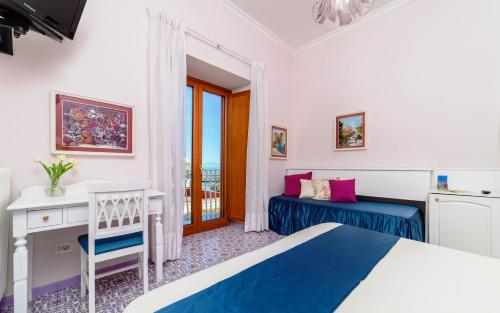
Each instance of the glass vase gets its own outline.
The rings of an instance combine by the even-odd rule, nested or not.
[[[54,181],[53,181],[49,187],[48,185],[45,189],[45,194],[49,197],[55,197],[62,196],[65,194],[66,188],[61,184],[60,184],[58,180]]]

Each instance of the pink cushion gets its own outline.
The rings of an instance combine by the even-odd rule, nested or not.
[[[348,180],[329,180],[331,191],[331,201],[336,202],[357,202],[356,198],[355,185],[355,179]]]
[[[282,195],[289,196],[296,196],[298,197],[300,195],[301,189],[300,179],[309,180],[313,179],[312,178],[312,172],[308,172],[308,173],[301,174],[289,175],[285,176],[285,191]]]

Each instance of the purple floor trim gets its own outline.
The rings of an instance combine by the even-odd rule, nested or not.
[[[34,299],[43,295],[63,289],[68,288],[72,286],[80,284],[80,274],[69,278],[42,286],[32,288],[32,298]],[[108,266],[103,268],[97,269],[96,274],[99,274],[126,267],[137,263],[138,259],[128,261],[115,264]],[[0,309],[6,309],[13,305],[13,295],[9,295],[1,299],[0,304]]]
[[[7,309],[11,306],[13,305],[13,296],[11,295],[7,296],[6,296],[0,299],[0,312],[2,312]]]
[[[283,237],[271,231],[245,233],[243,224],[233,223],[226,227],[186,237],[183,240],[181,259],[164,263],[164,271],[163,282],[159,284],[155,283],[154,265],[149,265],[149,284],[152,289],[240,255],[260,248],[276,241]],[[80,298],[79,275],[54,283],[33,289],[33,299],[29,304],[30,312],[36,313],[41,312],[60,313],[87,312],[88,297]],[[96,281],[96,311],[109,313],[122,312],[129,303],[142,294],[142,281],[137,277],[137,269],[133,269],[101,278]],[[0,313],[13,313],[12,296],[2,299],[0,307]],[[132,264],[137,261],[132,260],[99,270],[98,272],[112,270]]]

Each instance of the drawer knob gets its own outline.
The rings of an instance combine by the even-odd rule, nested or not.
[[[42,221],[44,222],[48,222],[49,218],[50,217],[46,215],[42,217]]]
[[[440,202],[440,198],[435,198],[436,203],[437,202]]]

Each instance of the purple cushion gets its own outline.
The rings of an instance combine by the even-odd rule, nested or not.
[[[329,180],[331,191],[331,201],[336,202],[357,202],[356,198],[355,185],[355,179],[348,180]]]
[[[289,196],[294,196],[298,197],[300,195],[301,189],[300,179],[311,180],[312,178],[312,172],[308,172],[308,173],[301,174],[289,175],[285,176],[285,191],[282,195]]]

